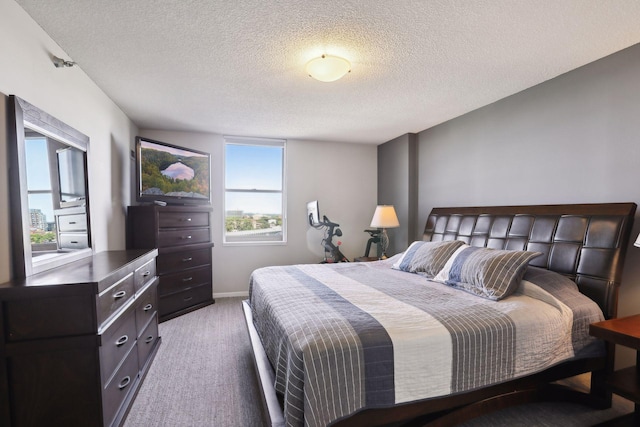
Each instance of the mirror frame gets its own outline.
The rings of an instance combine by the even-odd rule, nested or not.
[[[7,100],[8,106],[7,128],[8,160],[8,167],[10,210],[13,278],[22,278],[93,255],[94,251],[92,241],[89,201],[87,166],[89,146],[89,137],[85,135],[24,100],[14,95],[10,95]],[[25,135],[25,128],[39,133],[45,136],[81,150],[85,152],[85,183],[87,190],[85,207],[87,218],[88,248],[80,249],[69,252],[63,252],[54,257],[34,263],[31,248],[30,232],[29,209],[27,191]]]

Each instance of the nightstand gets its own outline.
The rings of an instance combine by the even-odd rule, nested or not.
[[[591,324],[589,330],[591,335],[605,340],[611,343],[635,349],[637,351],[636,360],[636,365],[613,372],[606,380],[606,386],[614,393],[634,402],[635,402],[635,411],[632,413],[602,424],[600,426],[636,426],[640,425],[640,373],[637,368],[640,364],[640,315],[624,317],[608,320]]]

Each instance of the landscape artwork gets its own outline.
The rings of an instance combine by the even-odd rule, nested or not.
[[[180,149],[152,143],[145,141],[141,141],[140,176],[141,193],[148,196],[159,195],[186,198],[209,198],[209,158],[206,154],[202,154]]]

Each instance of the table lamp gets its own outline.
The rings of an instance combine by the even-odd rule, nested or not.
[[[399,227],[399,222],[393,205],[378,205],[374,213],[370,226],[377,228],[381,228],[382,232],[380,238],[378,256],[379,259],[387,259],[386,252],[389,243],[389,239],[386,230],[388,228],[394,228]]]

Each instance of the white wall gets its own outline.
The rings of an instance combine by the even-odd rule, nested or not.
[[[209,152],[212,156],[212,235],[214,243],[213,256],[213,287],[214,297],[247,295],[250,274],[255,269],[263,266],[318,262],[321,258],[308,247],[308,235],[311,244],[319,248],[322,234],[306,226],[306,202],[318,199],[321,213],[338,223],[343,232],[341,249],[349,259],[363,255],[369,235],[362,231],[368,227],[376,205],[377,194],[376,183],[377,148],[371,145],[338,143],[315,141],[288,140],[286,162],[287,184],[288,241],[286,245],[248,246],[222,246],[223,229],[224,141],[222,135],[199,133],[141,130],[140,135],[148,138]]]
[[[70,58],[13,0],[0,0],[0,94],[19,96],[90,137],[89,174],[91,212],[94,246],[97,251],[125,249],[125,207],[132,203],[133,164],[129,154],[138,129],[115,104],[87,77],[80,67],[56,69],[51,62],[51,55]],[[213,154],[213,187],[214,289],[216,296],[247,294],[250,271],[264,265],[316,262],[320,258],[307,248],[306,202],[318,198],[322,212],[340,225],[343,231],[343,252],[350,258],[363,254],[368,235],[362,231],[367,228],[376,204],[376,146],[304,141],[288,141],[288,211],[289,215],[288,244],[283,246],[222,247],[222,224],[223,140],[220,135],[145,131],[143,136],[194,147]],[[0,283],[10,279],[10,255],[7,176],[4,172],[0,177]],[[6,123],[5,104],[3,96],[0,108],[0,164],[6,165]],[[320,235],[312,238],[319,245]]]
[[[418,230],[422,230],[429,211],[436,206],[471,206],[566,203],[640,202],[640,45],[636,45],[471,113],[419,133],[419,203]],[[618,316],[640,313],[640,249],[631,246],[640,231],[640,212],[637,212],[633,232],[627,254],[620,292]],[[619,365],[631,365],[635,355],[628,349],[619,348]]]
[[[0,0],[0,94],[5,95],[17,95],[90,137],[89,171],[90,203],[94,245],[97,251],[112,249],[124,249],[124,210],[129,198],[129,175],[127,151],[137,131],[136,127],[126,116],[86,75],[80,67],[56,69],[49,58],[54,55],[64,58],[69,56],[12,0]],[[7,176],[6,172],[0,175],[0,283],[9,280],[10,253]],[[0,113],[0,165],[6,165],[6,130],[5,97],[1,96]]]

